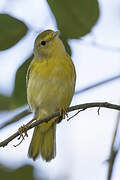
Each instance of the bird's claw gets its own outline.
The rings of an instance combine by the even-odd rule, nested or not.
[[[63,107],[64,108],[60,108],[60,116],[63,118],[61,119],[65,119],[65,117],[68,117],[67,108]]]
[[[25,135],[25,136],[29,137],[28,136],[27,132],[28,126],[27,125],[25,125],[21,126],[18,130],[20,135],[19,140],[21,136],[24,140],[23,132]]]
[[[63,120],[61,119],[65,119],[65,117],[68,117],[67,108],[63,108],[65,107],[59,109],[60,115],[58,123],[59,123]]]

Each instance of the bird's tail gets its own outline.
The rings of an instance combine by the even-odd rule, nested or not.
[[[56,122],[55,124],[54,120],[55,119],[51,120],[47,123],[41,123],[39,126],[35,127],[35,128],[31,142],[29,148],[28,153],[29,157],[33,158],[33,160],[38,159],[36,158],[40,155],[44,160],[48,162],[49,161],[55,157],[56,153]]]

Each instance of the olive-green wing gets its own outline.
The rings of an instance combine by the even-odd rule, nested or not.
[[[28,87],[29,77],[30,79],[31,68],[31,64],[30,64],[27,71],[26,78],[26,87]]]

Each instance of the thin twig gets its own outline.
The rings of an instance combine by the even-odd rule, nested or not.
[[[109,165],[108,172],[107,180],[111,180],[112,178],[113,169],[116,157],[118,153],[119,149],[119,147],[115,149],[115,144],[117,136],[118,128],[119,128],[120,118],[120,112],[119,112],[116,123],[114,131],[113,136],[111,147],[110,156],[108,160]]]
[[[96,83],[91,84],[90,86],[85,86],[87,87],[81,88],[81,89],[76,91],[75,94],[76,95],[81,94],[79,93],[83,93],[89,90],[97,87],[105,84],[113,81],[116,80],[120,79],[120,74],[113,76],[103,80]]]
[[[89,103],[81,104],[67,108],[67,112],[70,112],[76,110],[82,109],[86,109],[96,107],[102,107],[111,109],[118,110],[120,111],[120,106],[118,105],[105,102],[95,102],[93,103]],[[39,120],[38,120],[34,122],[28,126],[27,127],[26,129],[27,131],[36,126],[37,126],[42,123],[45,122],[47,123],[49,120],[58,116],[60,116],[60,112],[57,112],[43,119]],[[6,139],[4,141],[0,142],[0,147],[4,147],[5,146],[11,141],[15,138],[20,135],[19,131],[18,131]]]
[[[25,109],[25,110],[19,113],[12,118],[7,122],[6,122],[2,125],[0,126],[0,130],[1,129],[15,122],[16,122],[26,116],[30,114],[31,113],[29,109]]]
[[[19,146],[23,141],[24,139],[25,141],[25,136],[26,136],[25,134],[22,138],[22,140],[16,145],[12,145],[15,147]]]
[[[100,115],[100,108],[99,106],[97,111],[98,115]]]
[[[86,109],[82,109],[80,110],[72,116],[66,120],[69,121],[70,120],[80,113],[80,112],[85,110]]]

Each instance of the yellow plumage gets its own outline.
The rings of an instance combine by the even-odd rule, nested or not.
[[[47,116],[52,114],[57,111],[61,109],[66,108],[70,105],[74,92],[76,75],[75,76],[75,71],[74,66],[70,57],[66,52],[62,42],[58,37],[58,33],[51,30],[47,30],[42,33],[37,37],[35,41],[34,52],[34,58],[29,67],[27,75],[27,93],[28,103],[31,109],[34,113],[34,117],[37,119],[45,118]],[[47,123],[43,123],[36,127],[34,131],[31,143],[28,151],[29,157],[33,158],[34,160],[40,155],[44,160],[49,161],[56,156],[56,151],[56,117]]]

